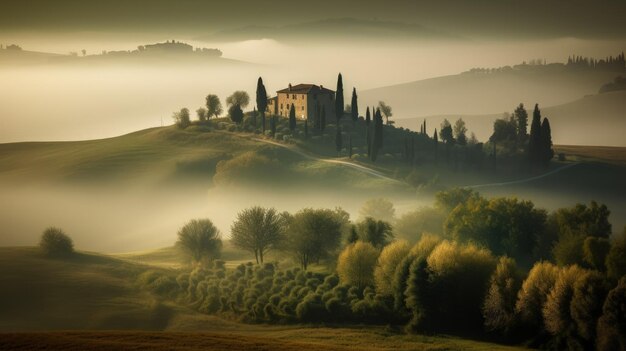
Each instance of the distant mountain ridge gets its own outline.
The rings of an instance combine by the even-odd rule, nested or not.
[[[461,37],[428,28],[417,24],[394,21],[370,20],[345,17],[347,18],[332,18],[280,26],[263,26],[255,25],[240,27],[234,29],[218,31],[214,33],[197,37],[196,40],[207,41],[242,41],[247,40],[270,39],[289,41],[309,40],[317,38],[326,40],[347,39],[353,40],[368,39],[383,39],[387,40],[408,39],[450,39],[461,40]]]

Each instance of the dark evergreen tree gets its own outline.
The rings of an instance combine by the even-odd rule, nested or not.
[[[376,109],[376,112],[374,113],[374,117],[372,129],[371,146],[370,154],[370,158],[374,163],[376,160],[379,152],[382,148],[383,144],[383,120],[382,115],[379,109]]]
[[[337,124],[343,115],[344,111],[344,104],[343,87],[342,76],[339,72],[337,82],[337,86],[335,100],[335,111]]]
[[[326,115],[325,106],[322,106],[321,112],[320,125],[320,130],[323,131],[325,130],[326,124]]]
[[[540,158],[541,150],[541,114],[537,103],[534,109],[529,138],[528,147],[528,154],[531,165],[537,165]]]
[[[435,164],[438,160],[438,145],[439,143],[437,131],[436,127],[434,133],[433,137],[434,153]]]
[[[262,122],[262,131],[265,132],[266,126],[265,114],[267,107],[267,93],[261,77],[258,78],[256,93],[256,100],[257,108],[261,116]],[[256,121],[255,124],[256,127]]]
[[[518,107],[514,110],[514,116],[516,123],[516,133],[517,131],[518,142],[522,145],[525,143],[528,137],[527,129],[528,123],[528,114],[524,107],[523,103],[520,103]]]
[[[365,123],[368,128],[371,122],[371,118],[369,105],[366,109],[366,114]]]
[[[305,120],[304,123],[304,135],[305,139],[308,139],[308,120]]]
[[[276,116],[271,116],[270,121],[270,126],[271,136],[274,137],[276,133],[276,126],[277,122],[276,120]]]
[[[244,115],[242,110],[239,104],[233,104],[229,109],[229,116],[234,123],[241,124],[243,120]]]
[[[355,122],[358,120],[358,102],[357,97],[356,90],[357,89],[353,88],[351,104],[351,117],[354,123]]]
[[[356,243],[359,239],[359,238],[357,230],[356,225],[352,224],[350,228],[350,232],[347,238],[347,243],[350,244]]]
[[[289,127],[290,131],[294,131],[296,127],[296,117],[294,104],[292,103],[290,107],[289,118]]]
[[[550,124],[548,118],[544,118],[541,127],[541,160],[543,165],[547,167],[554,156],[554,152],[552,148],[551,129]]]
[[[321,131],[321,108],[319,102],[319,100],[316,104],[315,112],[314,125],[314,129],[318,131]]]
[[[336,147],[337,155],[340,156],[342,148],[343,148],[341,129],[339,125],[338,124],[336,130],[335,143]]]

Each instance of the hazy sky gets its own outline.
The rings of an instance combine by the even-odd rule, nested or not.
[[[626,30],[623,22],[626,6],[624,0],[600,0],[596,1],[580,0],[413,0],[351,0],[347,1],[321,0],[311,2],[238,0],[220,1],[186,0],[119,0],[97,1],[65,0],[23,0],[0,2],[0,31],[139,31],[175,34],[206,34],[224,29],[255,25],[281,25],[328,18],[350,17],[370,19],[395,20],[423,25],[431,28],[469,37],[531,37],[540,38],[557,37],[606,38],[624,37]]]

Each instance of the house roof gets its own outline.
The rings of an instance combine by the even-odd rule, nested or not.
[[[317,93],[334,94],[334,91],[317,85],[311,84],[296,84],[298,85],[291,86],[291,85],[287,88],[277,91],[277,93],[297,93],[302,94]]]

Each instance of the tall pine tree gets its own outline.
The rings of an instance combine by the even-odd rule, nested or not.
[[[358,100],[355,87],[353,89],[351,103],[351,117],[354,123],[355,122],[358,120]]]
[[[539,163],[541,152],[541,113],[539,109],[538,104],[536,104],[533,113],[533,118],[530,131],[528,146],[528,154],[531,165],[536,165]]]
[[[343,87],[342,76],[339,72],[337,82],[337,86],[335,100],[335,112],[337,124],[339,123],[339,121],[343,115],[344,111],[344,104]]]
[[[289,117],[289,127],[290,131],[294,131],[296,127],[296,117],[294,104],[291,104],[290,108]]]
[[[264,133],[266,128],[265,114],[267,107],[267,93],[261,77],[258,78],[256,93],[256,102],[258,111],[261,115],[262,123],[262,129]],[[256,127],[256,121],[255,124]]]
[[[551,127],[548,118],[544,118],[541,127],[541,161],[543,166],[547,167],[554,156],[554,152],[552,148]]]

